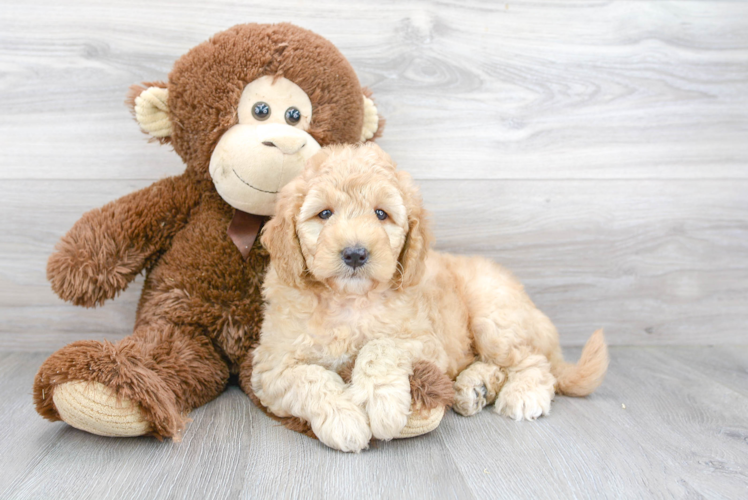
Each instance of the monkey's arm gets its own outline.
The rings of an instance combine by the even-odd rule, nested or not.
[[[200,201],[201,190],[190,174],[162,179],[148,187],[125,196],[102,207],[85,213],[58,243],[55,252],[50,256],[47,267],[47,277],[56,293],[64,300],[86,307],[94,307],[115,296],[126,287],[142,270],[156,259],[160,251],[168,248],[174,235],[187,223],[191,209]]]

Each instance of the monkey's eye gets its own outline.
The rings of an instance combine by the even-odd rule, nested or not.
[[[330,218],[333,214],[332,210],[326,209],[322,211],[318,214],[318,216],[319,218],[325,220]]]
[[[378,219],[383,221],[383,220],[387,219],[388,215],[386,212],[380,209],[376,209],[375,211],[375,215],[376,213]]]
[[[254,118],[260,121],[266,120],[271,114],[271,110],[268,104],[264,102],[258,102],[253,105],[252,110],[252,114]]]
[[[293,126],[299,122],[301,118],[301,113],[297,108],[293,107],[289,107],[285,113],[285,119],[288,124]]]

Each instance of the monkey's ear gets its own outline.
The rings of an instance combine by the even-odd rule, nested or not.
[[[375,139],[381,136],[383,131],[385,121],[378,113],[378,111],[371,97],[372,93],[368,88],[364,87],[363,90],[364,117],[363,122],[363,126],[360,139],[363,142]]]
[[[172,131],[172,125],[169,113],[167,84],[163,82],[144,82],[144,85],[132,85],[127,96],[126,102],[143,132],[148,134],[153,138],[163,143],[169,142]]]

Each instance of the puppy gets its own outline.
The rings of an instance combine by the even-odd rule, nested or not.
[[[579,397],[591,393],[602,381],[609,361],[602,331],[595,332],[587,343],[577,366],[563,362],[557,331],[549,319],[535,307],[519,283],[507,270],[484,258],[444,254],[429,249],[431,239],[419,194],[408,173],[397,171],[394,163],[378,146],[371,144],[325,148],[308,163],[301,175],[281,190],[274,218],[266,225],[261,239],[272,259],[264,284],[266,307],[259,345],[254,352],[253,388],[263,405],[278,416],[296,416],[308,421],[318,438],[329,447],[356,453],[367,446],[372,436],[384,440],[395,438],[407,422],[411,401],[409,379],[414,361],[424,360],[433,363],[455,381],[455,411],[471,416],[493,402],[497,412],[515,419],[534,419],[549,412],[555,392]],[[355,358],[350,385],[345,383],[337,372]]]

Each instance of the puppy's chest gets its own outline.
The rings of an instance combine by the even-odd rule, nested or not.
[[[360,349],[369,341],[373,339],[394,335],[396,329],[386,321],[386,309],[380,305],[364,305],[353,303],[349,304],[321,304],[310,321],[311,333],[314,339],[315,350],[323,362],[327,361],[333,365],[344,364],[353,359]]]

